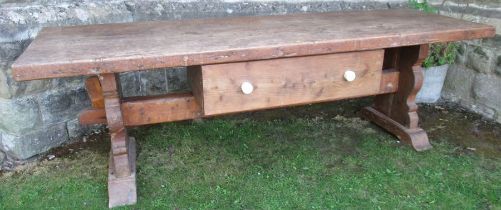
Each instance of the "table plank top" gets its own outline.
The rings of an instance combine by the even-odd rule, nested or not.
[[[38,79],[123,72],[156,68],[197,65],[267,59],[375,49],[431,43],[493,37],[496,33],[494,27],[432,14],[426,14],[410,9],[297,14],[278,16],[233,17],[168,21],[157,21],[44,28],[12,66],[14,78],[19,81]]]

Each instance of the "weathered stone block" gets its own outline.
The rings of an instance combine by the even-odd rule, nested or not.
[[[167,83],[168,89],[167,87],[168,92],[178,92],[187,91],[189,90],[187,78],[187,73],[186,68],[170,68],[169,70],[168,68],[166,72],[167,76]]]
[[[495,69],[496,75],[497,73],[500,77],[501,76],[501,53],[497,56]]]
[[[77,118],[67,122],[67,126],[68,134],[69,139],[77,139],[83,136],[88,135],[92,133],[98,132],[102,130],[104,130],[105,125],[81,125],[79,122],[78,118]]]
[[[37,154],[48,151],[51,148],[58,146],[64,142],[68,140],[68,134],[66,128],[66,123],[60,123],[55,125],[44,127],[32,131],[21,135],[14,135],[3,133],[0,139],[0,149],[6,153],[11,157],[18,159],[26,159],[31,157]]]
[[[2,69],[0,66],[0,97],[8,99],[10,98],[42,92],[50,88],[51,84],[49,80],[42,80],[24,81],[18,82],[13,80],[12,75],[12,71],[10,68],[6,69]]]
[[[23,51],[31,42],[31,40],[25,40],[21,41],[4,42],[0,44],[0,61],[7,66],[13,63],[13,62]]]
[[[473,70],[466,68],[461,65],[451,65],[447,73],[446,79],[443,87],[442,98],[456,102],[465,101],[473,101],[471,94],[472,90],[473,82],[475,78],[476,74]]]
[[[66,89],[75,89],[83,87],[85,77],[69,77],[67,78],[62,78],[48,79],[45,81],[50,81],[52,85],[51,84],[51,89],[63,88]]]
[[[87,94],[84,88],[74,89],[73,90],[61,89],[52,90],[44,93],[39,97],[40,110],[42,114],[42,122],[45,124],[50,124],[62,122],[72,119],[82,110],[87,107],[90,107],[90,102],[88,98]]]
[[[479,104],[475,102],[475,103],[470,104],[466,104],[466,107],[470,109],[470,110],[483,116],[490,119],[495,119],[497,114],[497,111],[494,109],[481,104]],[[461,104],[464,106],[465,106],[465,104]]]
[[[11,91],[11,95],[12,97],[16,97],[30,94],[39,93],[44,91],[50,89],[51,85],[49,80],[39,80],[25,81],[17,82],[12,80],[10,84]],[[11,68],[7,73],[8,75],[12,75],[11,72]]]
[[[39,80],[18,82],[14,81],[12,77],[12,70],[9,68],[14,61],[27,46],[29,43],[29,41],[22,42],[17,42],[1,43],[0,46],[0,98],[11,98],[17,96],[24,95],[41,92],[50,88],[50,81],[46,80]]]
[[[485,105],[494,109],[497,111],[501,112],[501,99],[500,95],[501,91],[501,78],[494,75],[479,74],[475,79],[473,87],[473,93],[474,97],[478,103]]]
[[[233,1],[229,0],[213,1],[163,1],[159,0],[143,1],[129,0],[124,2],[131,12],[135,21],[197,18],[218,17],[244,15],[271,15],[306,12],[325,12],[330,11],[353,10],[383,9],[403,7],[407,1],[314,1],[295,2],[279,1]]]
[[[468,59],[466,65],[471,68],[479,72],[484,73],[488,73],[492,72],[493,61],[494,59],[494,54],[490,48],[477,46],[472,46],[473,48],[468,53]]]
[[[458,52],[455,60],[456,64],[466,65],[467,60],[468,56],[468,52],[470,49],[469,45],[465,42],[461,42],[459,43]]]
[[[0,152],[0,172],[2,170],[1,167],[4,160],[6,156],[5,155],[1,150]],[[0,140],[1,142],[1,138],[0,136]]]
[[[37,126],[40,122],[40,114],[38,105],[36,99],[30,96],[29,97],[25,97],[13,99],[0,99],[0,129],[2,132],[15,133],[22,133],[30,130]]]
[[[156,95],[165,94],[167,91],[167,87],[166,74],[165,69],[157,69],[153,70],[143,71],[139,72],[140,84],[142,95]]]
[[[6,99],[11,98],[10,88],[8,82],[8,76],[6,70],[5,70],[0,67],[0,98],[4,98]]]
[[[141,88],[139,82],[139,73],[137,72],[129,72],[125,73],[121,73],[119,76],[122,94],[124,97],[141,96]]]
[[[488,38],[482,39],[482,45],[485,46],[493,48],[501,48],[501,35],[498,34],[494,36],[496,37],[490,38]],[[500,18],[501,20],[501,16],[500,14]],[[498,33],[500,32],[498,31],[497,31]]]
[[[7,42],[31,39],[36,36],[39,30],[45,26],[70,25],[92,24],[118,22],[128,22],[132,21],[132,16],[123,1],[71,1],[46,0],[42,1],[32,1],[5,3],[0,7],[0,42]]]

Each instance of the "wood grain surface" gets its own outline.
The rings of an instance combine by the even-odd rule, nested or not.
[[[145,97],[131,97],[122,99],[121,108],[125,126],[134,126],[158,123],[178,121],[198,118],[207,116],[203,115],[202,109],[199,102],[196,101],[197,96],[189,93],[172,93],[164,95]],[[107,122],[105,109],[92,108],[82,111],[79,115],[80,123],[84,125],[93,124],[106,124]],[[383,71],[381,78],[381,86],[378,94],[391,93],[396,92],[398,87],[398,71],[391,70],[389,71]],[[393,84],[390,86],[387,84]]]
[[[101,84],[98,77],[97,76],[93,76],[88,78],[85,80],[85,85],[92,107],[98,109],[103,109],[104,107],[104,98],[102,89]]]
[[[111,159],[110,166],[114,176],[118,178],[127,177],[131,175],[132,171],[130,158],[128,149],[129,145],[128,144],[129,138],[123,120],[121,108],[120,93],[116,74],[105,74],[99,76],[103,93],[107,123],[111,138],[111,149],[110,153]]]
[[[363,113],[366,118],[377,124],[403,141],[412,145],[418,152],[432,148],[427,135],[425,131],[419,127],[419,118],[417,113],[418,107],[415,101],[418,92],[423,84],[424,74],[421,65],[424,60],[428,55],[429,51],[429,46],[428,44],[414,46],[402,47],[394,51],[395,56],[391,57],[395,60],[386,62],[390,66],[394,66],[398,72],[398,88],[396,92],[388,94],[379,95],[375,97],[373,107],[369,107],[364,109]]]
[[[160,21],[63,27],[44,28],[21,56],[12,64],[13,76],[17,81],[83,75],[91,75],[167,67],[198,65],[311,55],[385,48],[439,42],[490,37],[495,35],[494,27],[432,14],[425,14],[417,11],[401,9],[397,10],[365,11],[299,14],[276,16],[240,17],[170,21]]]
[[[380,50],[368,51],[311,56],[235,63],[207,65],[201,67],[201,73],[203,89],[203,98],[197,101],[203,101],[203,110],[205,115],[212,115],[294,105],[349,98],[378,94],[380,92],[382,68],[384,51]],[[254,91],[247,95],[242,92],[240,85],[245,82],[250,82],[254,87]],[[343,74],[349,70],[356,73],[356,80],[349,82],[344,79]]]
[[[180,93],[175,93],[173,94],[169,94],[165,96],[157,96],[134,100],[130,99],[126,100],[122,103],[122,110],[124,117],[124,122],[126,126],[133,126],[166,122],[176,121],[199,118],[201,117],[201,113],[199,105],[195,101],[194,97],[190,94]]]

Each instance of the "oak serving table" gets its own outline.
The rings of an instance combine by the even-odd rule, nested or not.
[[[384,10],[374,11],[303,14],[279,16],[239,17],[170,21],[161,21],[44,28],[12,66],[14,78],[19,81],[78,76],[89,76],[85,83],[93,107],[80,113],[80,120],[82,124],[107,123],[111,137],[111,146],[108,183],[109,207],[136,203],[135,143],[133,138],[128,137],[126,127],[183,120],[239,112],[375,95],[374,105],[363,110],[364,116],[419,151],[431,148],[426,132],[418,126],[417,107],[415,97],[422,84],[423,78],[421,64],[428,54],[428,44],[495,36],[495,30],[492,26],[468,22],[447,17],[410,10]],[[121,98],[118,73],[179,66],[187,67],[192,91],[188,93],[179,93],[156,96]]]

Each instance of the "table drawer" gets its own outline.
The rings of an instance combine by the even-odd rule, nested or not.
[[[299,104],[303,104],[369,95],[379,94],[384,50],[378,50],[368,51],[332,54],[313,56],[288,58],[199,66],[189,68],[188,73],[196,100],[200,103],[205,115],[212,115],[277,107]],[[354,74],[354,80],[348,81]]]

